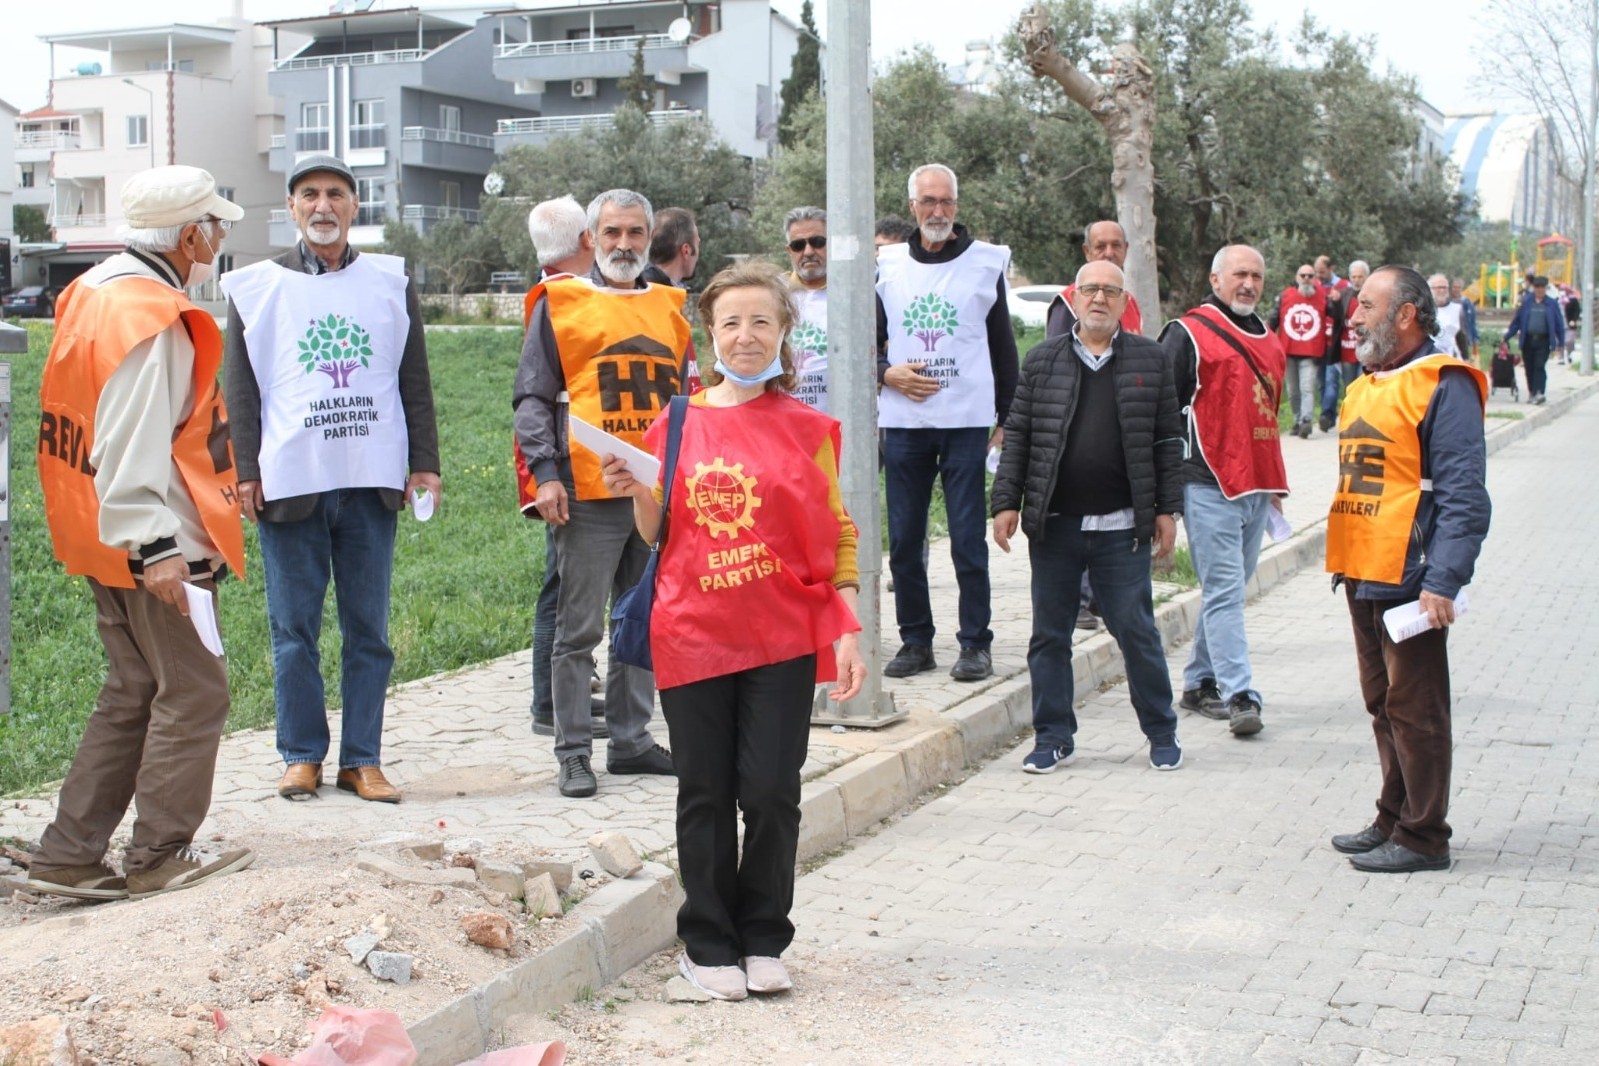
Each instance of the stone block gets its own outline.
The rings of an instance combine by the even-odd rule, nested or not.
[[[853,836],[903,808],[910,798],[903,759],[898,751],[878,751],[863,755],[828,774],[825,778],[838,787],[842,798],[848,831]]]
[[[343,944],[345,949],[357,965],[361,965],[369,954],[378,947],[381,938],[371,933],[365,932],[346,939]]]
[[[400,984],[406,984],[410,981],[414,958],[408,954],[394,952],[372,951],[365,958],[365,966],[378,979]]]
[[[503,971],[481,989],[482,1018],[491,1030],[515,1014],[539,1015],[574,1001],[584,989],[595,990],[606,984],[600,968],[598,938],[593,929],[583,927],[535,955]]]
[[[420,861],[437,861],[443,858],[444,844],[439,841],[428,841],[411,844],[401,849],[401,854]]]
[[[510,921],[505,915],[494,912],[473,912],[463,916],[460,921],[461,928],[470,942],[491,949],[508,950],[514,942],[514,930]]]
[[[683,901],[683,893],[674,871],[660,864],[650,863],[643,867],[644,876],[605,885],[589,896],[575,913],[595,932],[603,984],[610,982],[652,954],[670,946],[676,939],[676,914]]]
[[[525,882],[533,881],[544,873],[551,877],[558,892],[566,892],[570,887],[573,877],[573,868],[571,863],[548,861],[534,861],[521,863],[521,871]]]
[[[537,917],[560,916],[563,912],[561,897],[551,874],[546,871],[525,882],[525,902],[528,914]]]
[[[0,1062],[10,1066],[77,1066],[80,1060],[68,1023],[60,1017],[44,1017],[0,1029]]]
[[[524,876],[520,868],[501,863],[480,860],[476,865],[477,878],[488,888],[501,893],[512,899],[523,899],[525,893]]]
[[[883,750],[899,751],[902,756],[909,795],[913,797],[953,780],[960,774],[966,764],[964,744],[959,729],[953,725],[941,722],[916,736],[889,746]]]
[[[374,855],[361,855],[357,861],[357,868],[386,877],[399,883],[434,886],[445,886],[471,888],[477,883],[477,877],[473,870],[466,868],[451,868],[440,870],[418,869]]]
[[[636,847],[626,835],[615,831],[602,831],[591,836],[587,842],[591,854],[598,865],[607,873],[616,878],[628,878],[642,869],[642,861]]]
[[[836,785],[823,779],[802,784],[801,801],[801,821],[798,848],[798,858],[802,863],[841,846],[848,838],[842,798]]]

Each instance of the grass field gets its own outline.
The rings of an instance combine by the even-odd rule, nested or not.
[[[523,518],[516,508],[509,401],[520,341],[517,331],[461,330],[430,333],[429,344],[441,440],[443,500],[436,517],[425,525],[402,513],[396,547],[391,628],[397,682],[467,665],[527,647],[543,554],[543,526]],[[67,577],[51,556],[31,443],[38,421],[38,375],[52,333],[49,325],[31,323],[29,356],[14,358],[12,423],[15,428],[11,460],[13,563],[13,714],[0,717],[0,795],[62,777],[103,678],[104,656],[95,632],[93,601],[83,580]],[[262,582],[253,528],[247,526],[246,580],[225,583],[220,599],[233,699],[230,728],[260,727],[273,721],[271,658]],[[337,703],[338,632],[330,595],[320,650],[331,702]]]

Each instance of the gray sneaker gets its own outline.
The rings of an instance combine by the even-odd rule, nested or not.
[[[168,892],[191,888],[208,880],[245,869],[254,861],[255,853],[247,849],[234,849],[222,852],[207,851],[196,848],[192,843],[183,847],[154,869],[133,873],[127,876],[128,898],[139,899]]]
[[[27,881],[27,889],[39,893],[86,900],[113,900],[127,898],[128,892],[126,880],[101,862],[65,868],[53,871],[31,873]]]

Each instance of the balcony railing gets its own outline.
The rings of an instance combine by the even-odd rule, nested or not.
[[[405,141],[436,141],[492,150],[494,146],[493,138],[487,135],[463,132],[458,130],[414,126],[403,128],[401,139]]]
[[[365,124],[363,125],[351,125],[349,129],[349,148],[356,149],[385,148],[387,138],[387,124]]]
[[[355,66],[417,61],[423,59],[429,54],[426,49],[400,50],[290,57],[279,61],[275,69],[280,71],[321,69],[331,66]]]
[[[644,49],[680,47],[687,41],[676,41],[666,34],[648,34],[617,37],[602,37],[571,40],[557,40],[514,42],[505,42],[496,46],[495,58],[499,59],[580,54],[603,52],[632,52],[642,39]]]
[[[330,129],[325,128],[306,128],[297,130],[295,135],[296,151],[301,152],[329,152],[330,138]]]
[[[405,205],[402,211],[402,219],[408,222],[425,221],[438,221],[451,218],[459,218],[469,223],[477,223],[482,215],[479,210],[451,206]]]
[[[106,226],[108,217],[104,214],[76,213],[64,213],[57,210],[53,216],[53,225],[59,228],[100,228]]]
[[[587,129],[606,128],[614,124],[615,116],[611,112],[598,114],[508,119],[498,120],[496,132],[501,135],[516,134],[555,134],[577,132]],[[684,109],[651,111],[646,115],[652,124],[658,127],[677,122],[693,120],[703,117],[703,111]]]
[[[18,132],[15,136],[14,147],[18,149],[70,150],[79,148],[81,144],[81,135],[76,132],[35,130]]]

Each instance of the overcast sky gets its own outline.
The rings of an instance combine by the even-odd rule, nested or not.
[[[1375,36],[1378,68],[1392,64],[1418,76],[1425,99],[1446,112],[1477,106],[1479,102],[1471,84],[1481,64],[1474,19],[1486,0],[1457,0],[1447,6],[1447,17],[1438,17],[1439,4],[1408,4],[1385,0],[1340,0],[1307,5],[1298,0],[1251,0],[1259,25],[1276,24],[1284,37],[1309,6],[1320,21],[1334,30]],[[168,21],[202,22],[228,14],[235,0],[86,0],[77,0],[61,8],[35,0],[7,0],[0,46],[0,98],[26,112],[45,103],[49,73],[49,49],[36,38],[44,34],[153,25]],[[874,56],[881,59],[922,42],[948,62],[962,60],[967,40],[1004,35],[1025,5],[1024,0],[1000,0],[990,3],[967,0],[872,0]],[[329,0],[242,0],[245,16],[260,21],[327,12]],[[776,7],[798,20],[802,0],[776,0]],[[817,0],[818,24],[825,39],[827,0]],[[57,64],[64,69],[68,58],[63,52]],[[391,0],[384,6],[406,6],[398,0]]]

